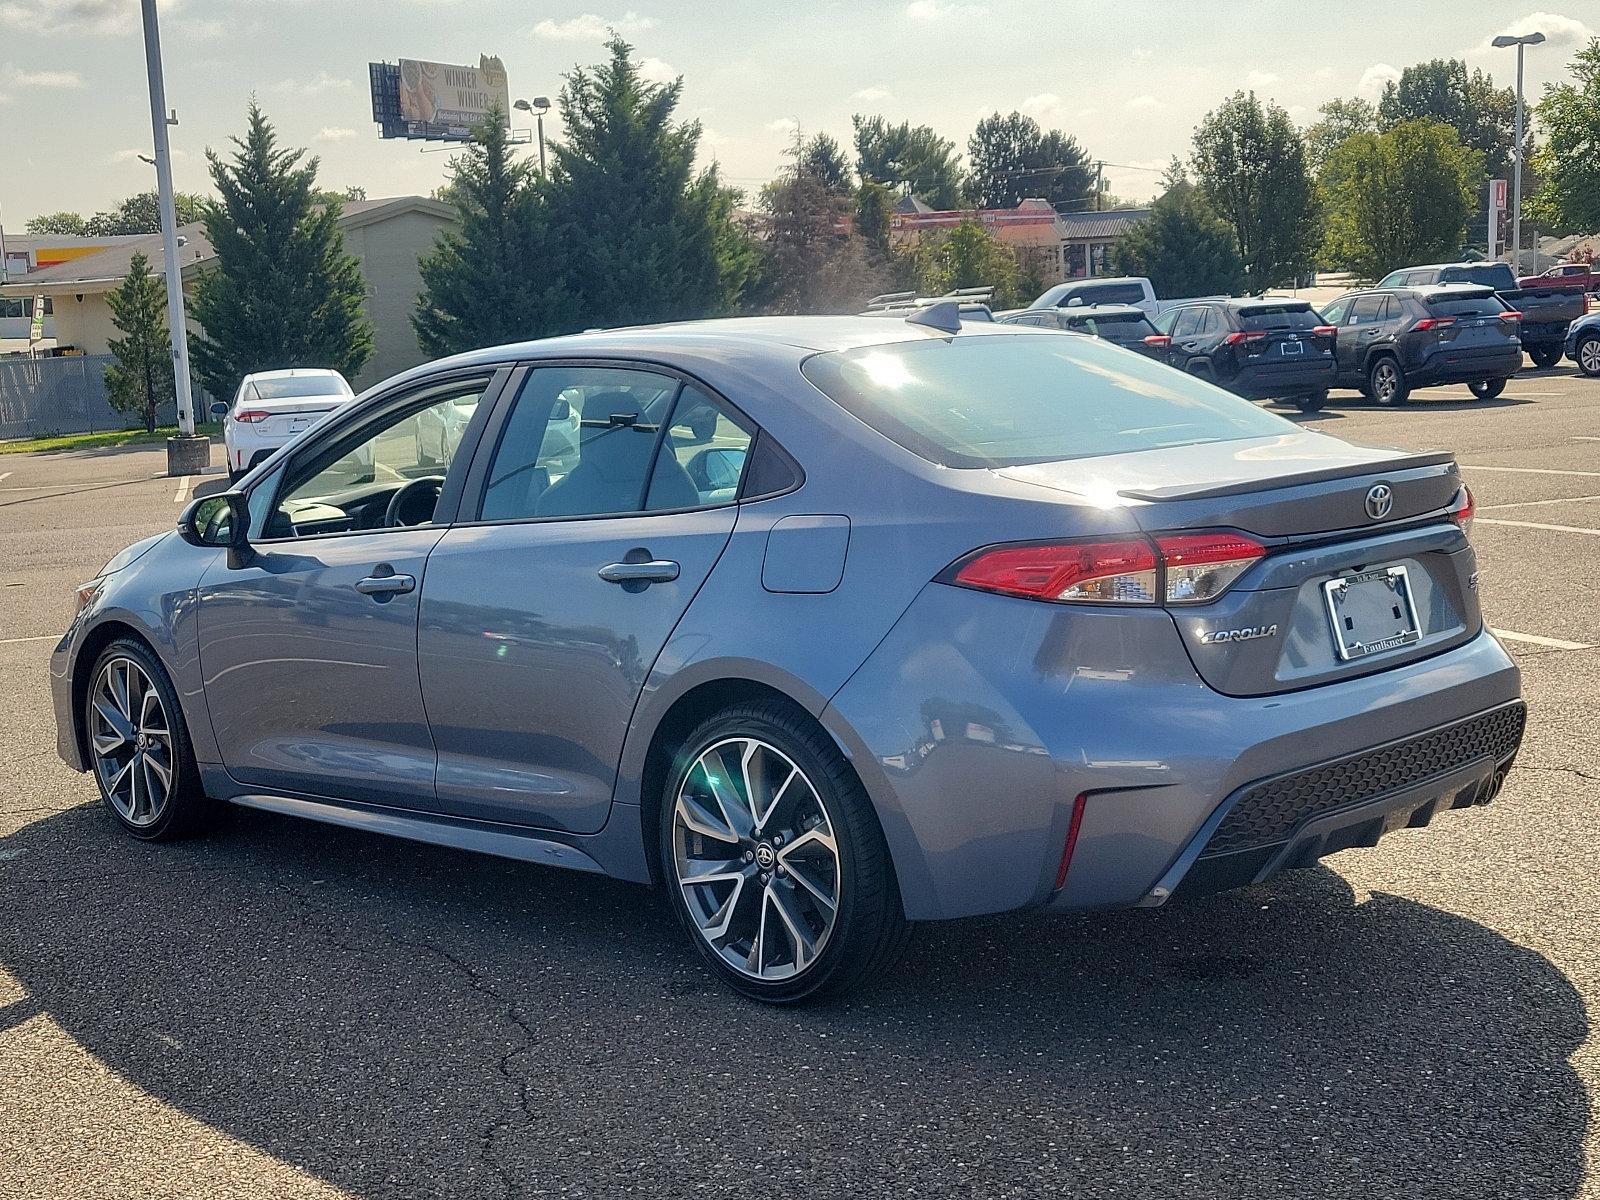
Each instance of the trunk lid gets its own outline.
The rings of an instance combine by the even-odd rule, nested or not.
[[[269,415],[248,424],[256,433],[271,436],[294,436],[309,428],[331,411],[349,402],[353,398],[341,395],[300,396],[266,400],[249,400],[241,405],[239,411],[260,412]]]
[[[1123,504],[1146,532],[1228,529],[1252,533],[1268,550],[1223,596],[1206,604],[1168,606],[1194,665],[1206,683],[1224,694],[1246,696],[1287,691],[1395,667],[1464,642],[1479,630],[1475,560],[1462,532],[1447,516],[1462,485],[1452,455],[1354,446],[1314,432],[1300,431],[1279,437],[1197,445],[1002,469],[999,474],[1110,506]]]

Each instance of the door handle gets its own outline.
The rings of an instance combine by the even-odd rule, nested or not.
[[[415,578],[410,574],[375,574],[357,581],[354,586],[356,591],[366,595],[381,596],[409,593],[415,589]]]
[[[645,584],[674,581],[679,577],[680,567],[677,562],[668,560],[652,560],[640,562],[622,562],[609,564],[599,569],[599,577],[605,581],[624,585],[633,584]]]

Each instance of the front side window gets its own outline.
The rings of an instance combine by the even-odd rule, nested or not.
[[[1285,435],[1298,428],[1253,405],[1143,356],[1127,355],[1087,338],[1028,339],[975,336],[864,347],[815,355],[801,366],[804,376],[830,399],[891,440],[931,462],[950,467],[993,468],[1166,447]]]
[[[1341,298],[1326,307],[1323,311],[1323,315],[1327,324],[1336,326],[1342,323],[1350,303],[1345,299]]]
[[[487,385],[487,379],[435,389],[353,433],[316,446],[308,457],[292,464],[266,524],[266,537],[300,537],[419,524],[432,520],[432,507]]]
[[[632,368],[555,367],[532,370],[517,398],[490,464],[480,515],[486,521],[595,516],[684,509],[732,501],[736,494],[752,436],[722,406],[698,389],[659,373]]]
[[[1178,310],[1171,332],[1172,337],[1179,338],[1192,336],[1200,332],[1204,317],[1204,313],[1202,309],[1195,307]]]

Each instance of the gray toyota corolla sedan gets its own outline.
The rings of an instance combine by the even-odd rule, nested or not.
[[[379,386],[252,471],[234,491],[194,502],[175,531],[129,547],[79,591],[77,615],[51,659],[61,757],[93,775],[126,832],[154,841],[200,829],[223,802],[660,885],[710,969],[750,997],[787,1002],[850,986],[893,961],[911,922],[1034,907],[1058,911],[1142,905],[1255,881],[1494,797],[1525,723],[1517,670],[1482,622],[1468,525],[1473,504],[1449,455],[1355,448],[1109,343],[928,313],[906,320],[819,318],[726,320],[596,333],[485,350],[423,366]]]

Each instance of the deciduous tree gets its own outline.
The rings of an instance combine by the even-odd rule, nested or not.
[[[925,236],[913,251],[917,288],[926,295],[938,295],[957,288],[993,286],[993,306],[1000,308],[1014,307],[1025,299],[1018,294],[1019,266],[1016,251],[993,235],[976,219],[966,217],[947,233]]]
[[[1571,80],[1548,85],[1538,107],[1538,117],[1546,139],[1534,162],[1541,183],[1527,205],[1527,216],[1542,228],[1558,233],[1587,233],[1600,231],[1600,38],[1595,38],[1579,51],[1570,65]]]
[[[1290,282],[1309,269],[1318,238],[1317,205],[1313,182],[1307,170],[1304,143],[1284,110],[1275,104],[1261,105],[1253,93],[1237,92],[1203,120],[1195,133],[1192,163],[1198,188],[1210,206],[1233,230],[1251,292]]]
[[[1004,116],[997,112],[981,120],[968,142],[969,186],[973,203],[980,208],[1011,208],[1030,196],[1043,198],[1060,207],[1079,207],[1093,194],[1094,174],[1087,155],[1075,139],[1055,129],[1045,133],[1034,119],[1017,111]]]
[[[1320,106],[1321,120],[1308,127],[1304,134],[1308,168],[1314,176],[1319,173],[1334,149],[1349,137],[1359,133],[1377,132],[1378,116],[1376,106],[1361,97],[1331,99]]]
[[[243,375],[258,370],[298,367],[332,368],[353,379],[373,353],[372,331],[361,306],[367,289],[356,260],[346,252],[338,225],[339,205],[316,202],[317,158],[304,159],[304,151],[279,148],[274,129],[254,101],[250,102],[245,137],[231,139],[236,149],[230,162],[208,149],[210,172],[220,199],[205,206],[206,234],[216,254],[216,264],[200,274],[188,310],[197,325],[191,332],[191,359],[201,384],[215,397],[230,397]]]
[[[1458,59],[1436,59],[1406,67],[1399,80],[1388,83],[1378,107],[1380,127],[1386,129],[1407,121],[1432,120],[1452,126],[1463,144],[1481,154],[1488,177],[1502,177],[1510,169],[1515,117],[1515,94],[1512,88],[1496,88],[1491,78],[1479,68],[1469,73],[1465,62]]]
[[[163,281],[151,272],[148,257],[138,252],[131,259],[129,273],[107,297],[114,325],[125,336],[107,341],[115,362],[107,367],[105,377],[107,397],[114,410],[140,414],[148,432],[155,432],[157,406],[175,396],[173,362],[165,315],[166,293]]]
[[[882,115],[868,117],[857,114],[852,117],[860,175],[904,194],[911,193],[937,209],[955,209],[965,204],[964,182],[957,158],[955,143],[941,137],[929,126],[911,126],[909,122],[891,126]]]

